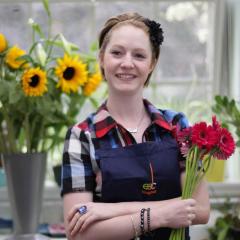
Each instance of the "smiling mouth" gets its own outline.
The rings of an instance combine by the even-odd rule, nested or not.
[[[135,76],[137,75],[131,74],[116,74],[116,77],[122,80],[131,80],[137,77]]]

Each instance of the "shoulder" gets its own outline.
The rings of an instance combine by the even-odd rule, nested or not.
[[[178,125],[181,129],[189,126],[189,122],[186,116],[183,112],[178,112],[173,110],[167,109],[164,110],[160,109],[159,110],[167,122],[171,123],[173,125]]]
[[[94,129],[94,125],[93,120],[96,113],[91,113],[82,121],[78,122],[72,126],[70,126],[67,130],[65,140],[71,140],[76,139],[82,141],[89,141],[89,137],[90,138],[94,137],[95,133]]]

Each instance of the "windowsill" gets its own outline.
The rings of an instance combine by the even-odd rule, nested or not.
[[[62,200],[60,196],[60,188],[57,186],[47,186],[44,190],[43,203],[41,221],[42,222],[54,223],[63,222],[62,204]],[[224,182],[219,182],[217,183],[209,183],[209,192],[211,203],[213,207],[220,204],[224,201],[227,196],[238,201],[240,200],[240,182],[236,183]],[[11,218],[10,208],[10,204],[8,198],[7,187],[0,187],[0,207],[1,217]]]

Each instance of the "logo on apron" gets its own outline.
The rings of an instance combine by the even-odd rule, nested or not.
[[[156,185],[157,185],[155,181],[154,183],[154,175],[152,165],[153,164],[149,163],[150,171],[151,178],[151,182],[147,183],[144,183],[142,186],[142,194],[147,195],[152,195],[157,193]]]

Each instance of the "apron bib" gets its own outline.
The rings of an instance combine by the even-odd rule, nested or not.
[[[116,202],[145,201],[156,201],[169,199],[181,196],[180,172],[178,162],[179,150],[175,139],[169,134],[165,134],[159,142],[146,142],[118,148],[111,148],[110,143],[102,139],[99,141],[100,149],[95,151],[102,174],[102,193],[101,202]],[[168,240],[172,229],[166,228],[159,228],[159,229],[152,231],[152,236],[141,236],[140,240],[148,240],[152,239],[157,240]],[[188,235],[188,228],[186,234],[186,240],[190,239]]]

